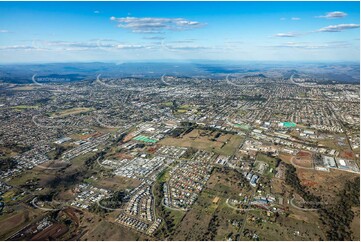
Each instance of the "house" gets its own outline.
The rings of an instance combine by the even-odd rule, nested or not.
[[[220,199],[217,195],[213,200],[213,202],[212,200],[213,204],[218,204],[218,203]]]

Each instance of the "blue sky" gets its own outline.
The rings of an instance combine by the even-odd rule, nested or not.
[[[31,62],[52,62],[113,61],[118,62],[152,60],[204,60],[265,61],[359,61],[360,42],[359,35],[360,11],[359,2],[0,2],[0,63]]]

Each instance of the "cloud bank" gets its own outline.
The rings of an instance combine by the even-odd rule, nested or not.
[[[109,19],[118,23],[119,28],[129,29],[133,32],[138,33],[162,33],[165,31],[179,31],[191,29],[198,28],[205,24],[195,21],[191,21],[183,18],[153,18],[147,17],[143,18],[131,17],[124,17],[120,18],[112,17]]]
[[[340,24],[336,25],[332,25],[319,29],[318,32],[340,32],[349,29],[355,29],[360,27],[360,25],[358,24]]]
[[[315,16],[318,18],[326,18],[330,19],[337,18],[342,18],[347,16],[347,13],[339,11],[335,11],[333,12],[329,12],[324,15],[319,16]]]

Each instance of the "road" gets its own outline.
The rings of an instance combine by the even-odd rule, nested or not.
[[[32,121],[37,127],[46,128],[62,128],[59,126],[47,125],[43,125],[36,122],[35,119],[37,116],[39,116],[39,115],[35,115],[32,117]]]
[[[293,156],[290,161],[293,166],[297,168],[309,170],[315,170],[314,166],[313,168],[314,164],[312,161],[312,167],[311,168],[309,167],[303,167],[295,164],[295,163],[292,161],[296,158]]]
[[[37,200],[37,196],[36,198],[35,196],[31,202],[32,205],[37,208],[45,211],[57,211],[61,209],[62,208],[56,209],[48,208],[40,207],[36,204]]]
[[[100,124],[102,127],[110,129],[118,129],[122,127],[120,126],[113,126],[107,125],[102,122],[99,120],[100,116],[96,116],[95,118],[98,124]]]
[[[249,213],[250,210],[247,210],[246,212],[244,221],[241,228],[239,232],[240,236],[243,236],[243,232],[245,228],[247,221]],[[251,197],[248,201],[247,205],[249,206],[251,201],[252,201],[253,197],[254,197],[257,190],[258,189],[254,189],[254,191]]]
[[[300,210],[307,211],[316,211],[319,209],[312,209],[302,208],[295,205],[294,205],[293,201],[294,199],[293,197],[290,201],[290,205],[295,208]]]
[[[243,209],[234,207],[229,204],[229,199],[230,199],[229,197],[226,201],[226,205],[231,208],[239,211],[246,211],[257,210],[253,208],[251,208]]]

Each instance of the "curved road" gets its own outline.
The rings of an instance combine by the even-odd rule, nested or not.
[[[32,205],[37,208],[45,211],[57,211],[61,209],[56,209],[46,208],[40,207],[36,204],[37,198],[36,196],[31,202]]]
[[[293,202],[294,198],[293,197],[290,201],[291,206],[297,209],[304,211],[315,211],[319,209],[311,209],[303,208],[296,206]]]
[[[102,122],[99,120],[100,116],[98,114],[95,118],[98,124],[100,124],[102,127],[112,129],[117,129],[122,127],[120,126],[113,126],[107,125]]]
[[[64,168],[67,168],[65,167],[69,164],[72,164],[70,163],[65,161],[61,161],[64,165],[65,163],[65,166],[59,167],[46,167],[42,165],[44,163],[38,164],[34,163],[36,162],[31,161],[29,161],[37,167],[47,170],[60,170]],[[52,160],[47,160],[50,161]]]
[[[48,125],[43,125],[36,122],[35,119],[37,116],[39,116],[39,115],[35,115],[32,117],[32,121],[37,127],[46,128],[61,128],[60,126]]]
[[[303,167],[295,164],[293,161],[295,158],[296,157],[292,157],[290,161],[293,166],[297,168],[309,170],[315,170],[312,166],[312,168],[307,167]]]
[[[187,209],[176,208],[170,207],[164,204],[164,199],[163,197],[161,204],[165,207],[172,210],[185,212],[189,210]]]
[[[226,201],[227,206],[235,210],[242,211],[251,211],[256,210],[258,209],[250,208],[245,209],[237,208],[229,204],[229,199],[230,199],[229,197]]]
[[[125,208],[114,208],[116,209],[106,207],[100,204],[100,201],[98,201],[96,202],[98,206],[104,209],[112,211],[123,211],[127,209]]]

